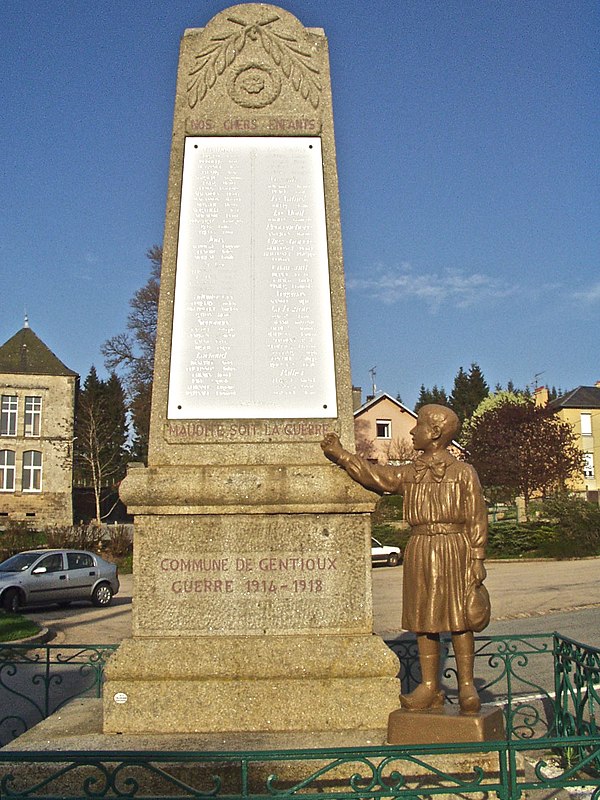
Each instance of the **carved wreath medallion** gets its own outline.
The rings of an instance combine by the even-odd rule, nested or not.
[[[224,72],[238,60],[242,52],[253,44],[260,46],[273,62],[272,68],[251,61],[240,65],[235,71],[229,70],[228,92],[233,101],[244,107],[259,108],[267,106],[277,98],[281,89],[281,75],[288,79],[295,90],[316,109],[319,105],[322,86],[319,70],[309,49],[287,31],[278,30],[276,24],[281,18],[276,14],[263,21],[248,23],[234,17],[228,17],[227,21],[235,26],[230,33],[212,37],[208,46],[195,57],[195,65],[190,71],[190,80],[187,87],[189,104],[192,109],[202,100]]]
[[[273,70],[253,63],[242,66],[231,75],[228,86],[228,92],[231,98],[240,106],[254,108],[261,108],[270,104],[278,97],[281,90],[281,80],[278,74]]]

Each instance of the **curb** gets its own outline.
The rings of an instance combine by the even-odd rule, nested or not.
[[[55,638],[56,634],[55,631],[49,628],[42,628],[38,633],[30,637],[27,637],[22,639],[0,642],[0,646],[5,647],[3,646],[9,647],[12,645],[32,645],[43,644],[48,642]]]
[[[538,563],[559,562],[582,561],[587,561],[600,560],[600,556],[587,556],[583,557],[566,557],[562,558],[554,557],[547,557],[525,558],[521,557],[501,558],[486,558],[484,563]]]

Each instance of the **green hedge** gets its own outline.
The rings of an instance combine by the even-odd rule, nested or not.
[[[109,560],[117,563],[122,573],[132,573],[132,544],[129,526],[117,525],[101,527],[92,523],[84,523],[77,525],[49,526],[42,530],[31,529],[25,521],[9,520],[5,527],[0,529],[0,562],[19,552],[41,548],[70,548],[88,550],[99,553]]]
[[[10,521],[4,529],[0,530],[0,561],[5,560],[14,554],[21,551],[34,549],[42,547],[47,547],[47,538],[46,533],[30,529],[26,522],[14,521]]]
[[[504,558],[544,556],[559,556],[559,541],[556,529],[552,526],[533,523],[498,522],[490,524],[487,551],[488,557]]]
[[[490,523],[487,553],[488,557],[499,558],[573,558],[600,555],[600,506],[575,498],[563,496],[538,503],[530,510],[535,516],[534,520],[520,523],[513,519],[503,520]],[[399,527],[401,516],[401,498],[385,497],[380,501],[372,519],[374,536],[385,544],[399,546],[404,551],[410,532]]]

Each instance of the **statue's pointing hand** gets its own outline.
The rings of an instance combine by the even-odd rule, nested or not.
[[[343,449],[338,436],[336,433],[331,432],[326,434],[321,443],[321,447],[326,457],[335,463],[337,463],[343,452]]]

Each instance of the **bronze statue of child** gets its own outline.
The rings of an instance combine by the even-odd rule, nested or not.
[[[380,494],[402,494],[404,498],[404,515],[411,528],[411,534],[404,556],[402,627],[416,633],[422,681],[411,693],[401,696],[401,707],[412,710],[422,710],[441,707],[445,700],[440,684],[440,632],[451,632],[457,667],[461,713],[474,714],[480,710],[481,704],[474,683],[474,631],[481,631],[489,621],[489,597],[483,585],[486,574],[484,562],[487,539],[487,510],[477,474],[471,465],[457,460],[446,448],[459,431],[459,419],[448,407],[430,404],[420,408],[416,425],[411,431],[414,449],[422,452],[413,462],[399,466],[373,464],[343,449],[336,433],[327,434],[321,445],[326,456],[346,470],[349,476],[366,488]]]

